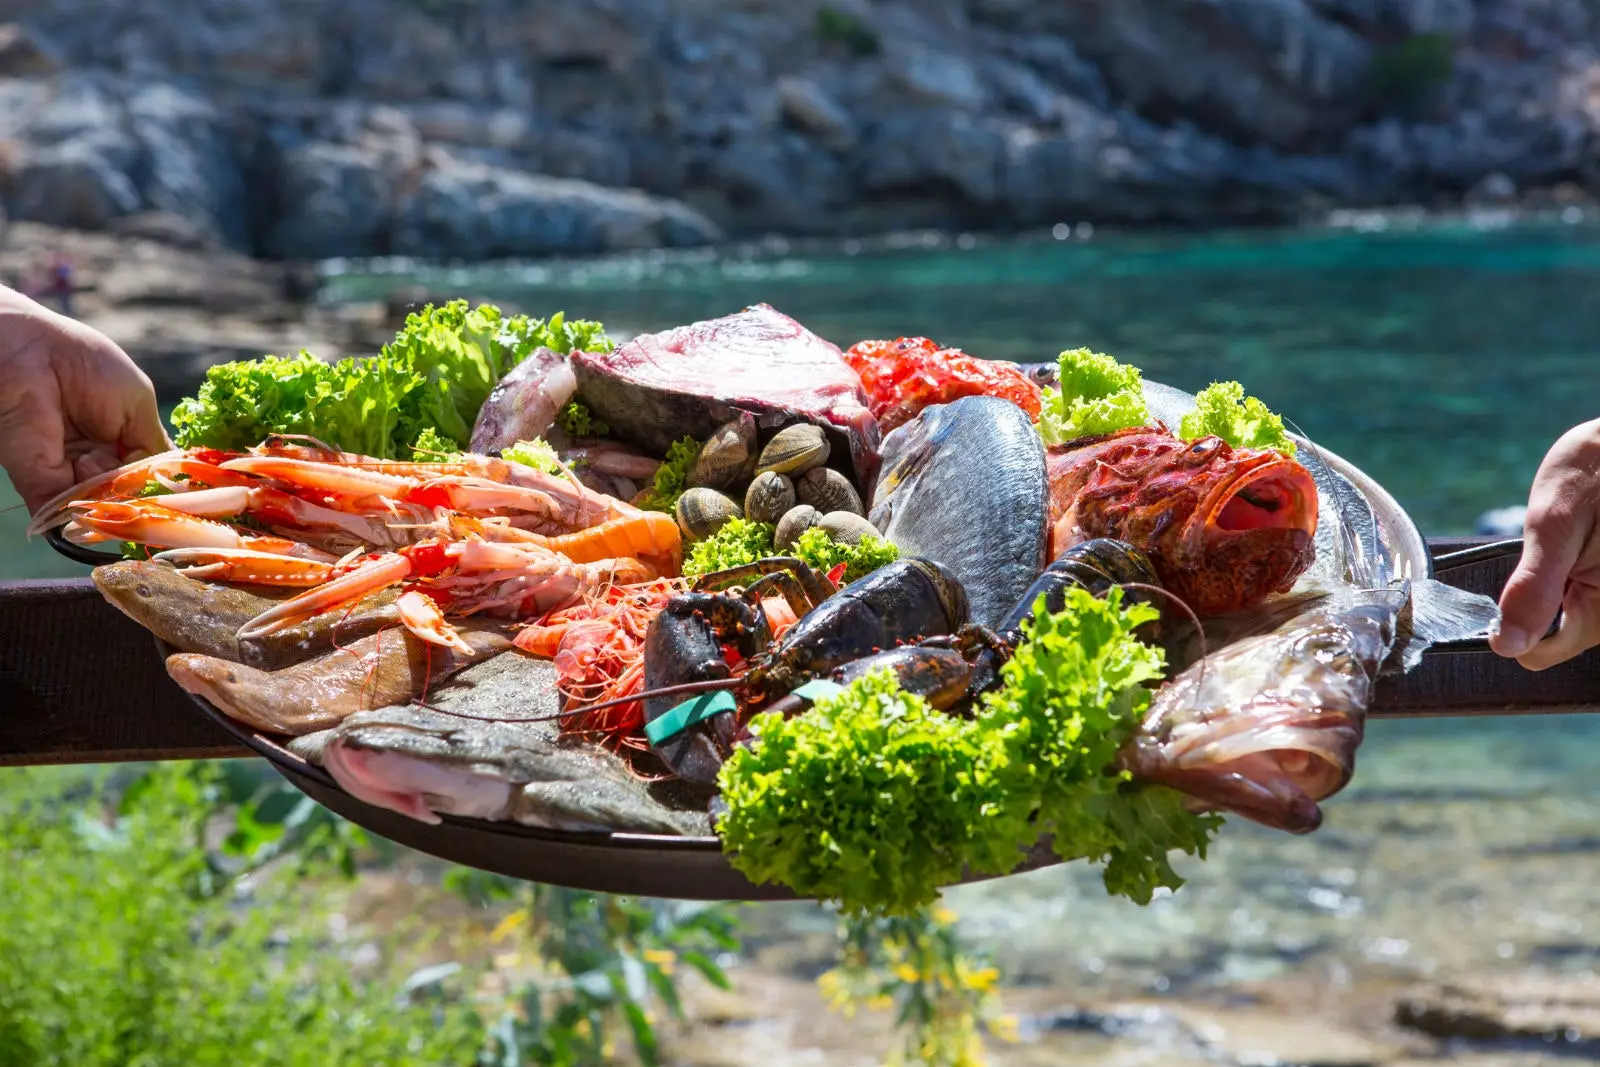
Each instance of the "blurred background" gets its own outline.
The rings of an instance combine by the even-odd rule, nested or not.
[[[983,357],[1033,362],[1086,345],[1191,391],[1230,377],[1390,489],[1429,536],[1511,533],[1543,450],[1566,428],[1600,414],[1600,6],[1589,0],[431,0],[0,0],[0,279],[106,332],[146,368],[168,411],[215,362],[307,350],[327,358],[375,352],[419,303],[462,295],[520,312],[597,318],[617,340],[766,301],[842,347],[864,338],[919,334]],[[1110,897],[1082,864],[957,890],[917,928],[850,930],[812,904],[690,909],[499,883],[366,838],[249,764],[0,771],[0,1038],[0,1064],[873,1064],[907,1047],[925,1062],[1090,1065],[1527,1065],[1600,1059],[1599,725],[1555,718],[1533,722],[1373,723],[1356,778],[1307,839],[1231,825],[1182,890],[1142,908]],[[83,568],[22,537],[27,516],[0,484],[0,579],[82,576]]]

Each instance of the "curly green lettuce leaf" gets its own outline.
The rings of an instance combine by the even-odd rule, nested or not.
[[[821,527],[812,527],[800,535],[790,553],[818,571],[824,573],[842,563],[847,565],[842,580],[845,584],[855,581],[899,558],[899,548],[892,543],[870,534],[864,534],[855,546],[834,540]]]
[[[734,752],[718,779],[729,812],[717,825],[731,862],[752,880],[776,882],[839,904],[847,913],[898,915],[924,905],[965,872],[1008,874],[1045,832],[1061,859],[1100,862],[1106,891],[1148,904],[1157,888],[1182,886],[1168,858],[1173,849],[1200,856],[1222,820],[1186,812],[1176,792],[1138,784],[1116,766],[1118,752],[1137,728],[1151,700],[1145,684],[1164,675],[1163,652],[1140,642],[1133,632],[1156,614],[1148,605],[1126,604],[1115,587],[1102,599],[1072,588],[1059,612],[1047,611],[1041,598],[1012,659],[971,719],[948,716],[900,690],[891,675],[858,679],[793,719],[759,715],[751,724],[756,743]]]
[[[1296,445],[1286,432],[1281,417],[1270,411],[1263,402],[1253,396],[1245,396],[1242,385],[1236,381],[1214,382],[1196,396],[1196,409],[1180,421],[1178,436],[1188,441],[1213,434],[1237,448],[1274,449],[1291,456],[1296,453]]]
[[[1135,367],[1121,363],[1112,357],[1085,349],[1063,351],[1058,358],[1059,387],[1044,390],[1039,427],[1044,443],[1053,445],[1081,437],[1112,432],[1146,424],[1150,416],[1144,397],[1141,372]]]
[[[697,577],[704,574],[750,563],[773,555],[775,527],[771,524],[757,523],[741,518],[732,518],[710,537],[692,544],[681,570],[684,577]]]
[[[527,466],[547,474],[558,474],[561,470],[559,458],[554,448],[541,438],[536,438],[529,440],[520,440],[511,446],[501,450],[501,458]]]
[[[1220,824],[1213,818],[1189,815],[1167,801],[1155,811],[1165,818],[1147,817],[1160,794],[1132,783],[1130,772],[1114,769],[1116,755],[1142,721],[1152,696],[1145,683],[1164,677],[1165,659],[1162,649],[1139,642],[1133,631],[1159,614],[1147,604],[1122,604],[1122,590],[1114,587],[1101,599],[1074,587],[1061,612],[1046,611],[1041,597],[1014,656],[1002,667],[1000,688],[986,694],[976,720],[977,728],[1003,737],[1006,758],[997,773],[1007,781],[1008,807],[995,817],[1014,823],[1016,837],[1026,841],[1041,832],[1054,833],[1054,847],[1060,858],[1107,862],[1107,889],[1147,904],[1156,885],[1176,889],[1182,884],[1166,859],[1171,848],[1202,852],[1208,834]],[[975,869],[1002,874],[1015,864],[1014,853],[1003,851],[973,858]]]
[[[721,771],[722,796],[729,810],[717,827],[733,864],[752,881],[782,883],[800,892],[836,902],[844,914],[906,915],[937,900],[939,888],[961,878],[968,834],[984,824],[986,810],[996,802],[986,770],[996,739],[973,731],[969,722],[940,713],[919,696],[903,692],[887,668],[852,682],[842,692],[821,699],[805,714],[789,720],[777,713],[760,713],[749,725],[758,743],[735,751]]]
[[[688,474],[698,456],[702,443],[691,437],[686,436],[674,442],[670,447],[664,461],[655,473],[652,486],[636,503],[640,508],[672,513],[679,498],[688,487],[687,480]]]
[[[557,418],[557,423],[563,431],[572,437],[603,436],[610,432],[609,425],[593,416],[589,408],[581,400],[572,400],[562,409]]]
[[[412,444],[411,449],[418,459],[427,462],[446,462],[454,459],[462,454],[454,441],[445,439],[432,427],[425,427]]]
[[[494,305],[469,306],[463,299],[413,312],[393,340],[376,355],[328,363],[305,351],[293,357],[272,356],[212,366],[196,395],[179,403],[172,416],[175,443],[182,447],[246,448],[273,434],[308,434],[336,447],[382,458],[409,458],[411,446],[426,429],[434,432],[433,445],[459,451],[467,445],[479,409],[496,383],[537,348],[603,350],[611,345],[598,322],[568,321],[559,312],[547,320],[505,315]]]

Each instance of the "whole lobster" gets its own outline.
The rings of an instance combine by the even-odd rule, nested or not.
[[[1130,544],[1098,538],[1070,549],[1042,572],[996,630],[970,624],[966,591],[946,567],[921,557],[898,560],[839,590],[797,558],[781,557],[702,576],[693,590],[673,597],[651,623],[646,638],[644,691],[631,699],[643,699],[647,738],[666,766],[685,781],[711,786],[749,718],[760,710],[798,713],[810,700],[795,690],[818,678],[843,684],[877,669],[890,667],[906,690],[922,696],[938,708],[954,711],[996,683],[999,669],[1017,645],[1041,594],[1049,610],[1060,610],[1067,589],[1080,586],[1099,596],[1115,586],[1145,586],[1160,588],[1149,560]],[[800,620],[774,643],[761,604],[761,594],[776,585]],[[724,648],[731,645],[747,666],[736,678]],[[725,592],[710,589],[755,575],[757,580]],[[701,695],[680,703],[685,692]]]

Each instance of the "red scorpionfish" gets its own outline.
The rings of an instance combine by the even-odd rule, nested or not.
[[[1276,450],[1234,448],[1214,435],[1186,442],[1159,424],[1080,438],[1047,449],[1051,502],[1051,559],[1079,541],[1097,537],[1119,538],[1145,550],[1164,586],[1199,615],[1221,615],[1248,607],[1272,594],[1288,592],[1313,561],[1319,496],[1311,473],[1292,458]]]

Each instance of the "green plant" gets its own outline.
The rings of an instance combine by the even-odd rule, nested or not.
[[[876,31],[852,13],[825,4],[818,8],[815,24],[815,32],[822,41],[842,44],[856,56],[876,55],[880,49],[880,40]]]
[[[859,1005],[878,1010],[897,1006],[897,1024],[905,1033],[905,1043],[891,1063],[916,1063],[928,1067],[981,1067],[985,1060],[982,1038],[986,1033],[1006,1040],[1016,1040],[1016,1021],[1002,1012],[996,989],[999,971],[964,947],[955,928],[956,914],[943,907],[929,907],[909,916],[889,919],[846,918],[841,925],[840,964],[819,978],[819,986],[833,1009],[852,1016]]]
[[[1381,104],[1387,106],[1401,106],[1414,103],[1448,82],[1453,73],[1455,43],[1447,34],[1427,33],[1415,35],[1376,50],[1371,61],[1370,76],[1373,93]]]
[[[248,884],[206,842],[207,829],[226,801],[221,773],[213,764],[156,765],[116,797],[103,786],[82,799],[70,796],[60,777],[30,770],[8,770],[0,779],[0,1063],[4,1067],[209,1067],[466,1064],[483,1045],[483,1030],[470,1006],[440,994],[423,1001],[399,979],[360,980],[327,934],[328,896],[290,871],[251,864]],[[302,869],[314,876],[330,861],[306,854]]]
[[[497,927],[492,939],[526,947],[517,960],[537,969],[537,976],[510,990],[489,1030],[491,1043],[485,1063],[510,1067],[578,1067],[615,1061],[618,1033],[626,1033],[639,1063],[652,1067],[660,1062],[655,1007],[664,1007],[676,1022],[686,1022],[676,983],[681,967],[695,971],[720,988],[729,989],[729,981],[712,954],[737,949],[731,913],[725,906],[665,901],[641,901],[538,885],[528,886],[482,872],[462,870],[448,875],[448,881],[476,901],[515,900],[518,904]]]

